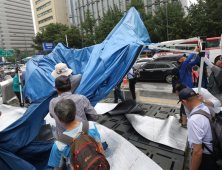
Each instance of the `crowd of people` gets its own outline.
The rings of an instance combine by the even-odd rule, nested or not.
[[[79,85],[82,78],[82,74],[72,75],[72,70],[67,67],[64,63],[55,64],[55,69],[51,74],[55,79],[55,88],[58,93],[58,97],[53,98],[50,102],[49,107],[49,114],[55,120],[56,126],[56,141],[53,146],[47,166],[52,166],[55,170],[61,170],[64,168],[78,169],[80,164],[85,167],[99,167],[109,169],[109,164],[104,155],[104,150],[108,146],[101,142],[100,135],[95,124],[92,121],[98,120],[98,114],[91,105],[89,100],[84,95],[74,94]],[[216,118],[221,115],[222,91],[220,87],[222,72],[222,60],[218,60],[214,66],[205,55],[204,57],[205,65],[204,71],[208,65],[212,72],[209,77],[206,88],[202,87],[198,93],[197,85],[199,76],[195,67],[200,61],[198,54],[192,62],[194,55],[192,53],[187,57],[183,55],[177,59],[180,64],[177,68],[178,76],[175,76],[172,83],[173,87],[173,91],[178,97],[181,103],[180,112],[180,119],[181,127],[188,129],[188,140],[189,144],[192,149],[192,156],[190,170],[219,170],[217,163],[218,156],[215,152],[215,135],[213,131],[212,122],[213,121],[210,117]],[[13,90],[19,101],[21,106],[23,106],[23,102],[20,95],[25,84],[25,73],[17,68],[10,74],[13,78]],[[127,74],[129,82],[129,86],[133,99],[136,100],[135,89],[135,85],[140,75],[137,69],[132,67]],[[114,103],[118,103],[118,98],[124,101],[120,88],[123,81],[120,81],[114,89],[115,98]],[[5,79],[4,71],[1,69],[1,82]],[[194,51],[198,52],[200,49],[197,45]],[[84,157],[89,151],[92,155]],[[21,80],[19,82],[19,75]]]
[[[173,79],[173,92],[178,95],[179,99],[181,103],[180,112],[180,117],[179,122],[181,123],[181,127],[188,128],[188,141],[192,150],[192,156],[190,170],[219,170],[217,163],[218,159],[218,156],[216,147],[219,147],[219,152],[222,153],[221,146],[216,146],[215,141],[216,139],[220,141],[222,137],[217,137],[215,127],[216,129],[218,125],[212,126],[212,121],[221,120],[221,110],[222,92],[218,83],[221,79],[222,75],[222,61],[218,60],[214,66],[205,55],[204,57],[205,65],[204,71],[208,65],[212,72],[209,77],[206,88],[201,88],[198,94],[198,89],[194,85],[194,72],[191,68],[197,64],[200,57],[197,55],[195,59],[192,62],[191,60],[195,54],[191,54],[186,58],[185,56],[181,56],[178,61],[181,65],[177,68],[179,71],[179,76]],[[201,51],[197,45],[194,51]],[[206,76],[205,71],[204,72],[203,77]]]

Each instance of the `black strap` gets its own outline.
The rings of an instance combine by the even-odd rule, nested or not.
[[[201,111],[203,112],[198,112],[199,110],[195,112],[190,116],[197,114],[200,114],[208,118],[209,120],[210,125],[211,127],[210,116],[206,111],[202,110]],[[203,149],[206,148],[213,157],[214,155],[213,151],[212,151],[203,143],[202,143],[202,147]],[[212,109],[208,107],[208,108],[210,112],[211,115],[213,111]],[[213,144],[213,141],[210,142]]]
[[[73,142],[73,138],[67,135],[63,134],[56,140],[59,141],[65,144],[70,146]],[[83,124],[83,126],[82,131],[86,134],[88,135],[89,125],[88,121],[82,122]]]
[[[84,121],[83,124],[83,126],[82,131],[86,134],[88,135],[89,127],[89,122],[88,121]]]
[[[64,134],[63,134],[56,140],[59,141],[65,144],[70,146],[73,142],[73,138]]]

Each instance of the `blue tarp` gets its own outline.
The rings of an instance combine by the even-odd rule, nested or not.
[[[42,169],[47,164],[48,155],[52,145],[52,143],[42,142],[33,142],[33,140],[37,135],[43,123],[44,118],[48,112],[50,100],[57,95],[54,88],[54,82],[55,78],[51,76],[51,72],[54,70],[54,66],[58,63],[66,63],[68,67],[72,69],[74,74],[83,74],[82,79],[76,93],[84,95],[88,98],[93,106],[94,106],[101,100],[107,96],[118,83],[124,77],[135,62],[141,51],[143,45],[147,45],[151,43],[149,35],[138,12],[132,7],[103,42],[104,43],[99,44],[79,50],[75,49],[69,49],[60,43],[56,47],[49,55],[33,56],[30,61],[28,61],[26,69],[26,84],[23,93],[26,99],[30,99],[34,102],[27,110],[23,116],[0,133],[0,167],[4,167],[5,170],[17,167],[21,170],[34,169]],[[42,155],[45,161],[35,161],[37,155]],[[25,156],[28,152],[29,154]]]

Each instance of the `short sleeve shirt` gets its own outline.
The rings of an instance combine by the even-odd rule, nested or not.
[[[50,157],[48,163],[49,166],[56,168],[62,167],[62,166],[64,162],[64,158],[66,159],[66,163],[70,165],[72,169],[74,169],[72,166],[70,150],[70,146],[67,145],[61,142],[57,141],[56,141],[53,146],[51,152]],[[88,135],[92,136],[97,142],[97,143],[101,141],[99,132],[98,131],[94,123],[89,121],[89,128]],[[82,122],[80,122],[80,123],[75,129],[68,131],[66,131],[62,134],[65,134],[73,138],[81,131],[83,126]]]
[[[191,112],[190,116],[188,119],[188,140],[191,148],[193,148],[193,144],[200,144],[204,143],[211,151],[212,149],[212,142],[211,144],[212,139],[212,135],[209,119],[203,115],[199,114],[191,115],[195,112],[199,110],[202,110],[210,114],[210,112],[208,108],[203,104],[201,104],[193,109]],[[207,151],[204,147],[203,153],[207,154],[211,154]]]

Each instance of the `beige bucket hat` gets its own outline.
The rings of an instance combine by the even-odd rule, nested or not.
[[[60,64],[55,65],[55,69],[51,74],[52,76],[56,78],[62,75],[69,76],[73,71],[67,67],[67,65],[63,63],[58,63]]]

